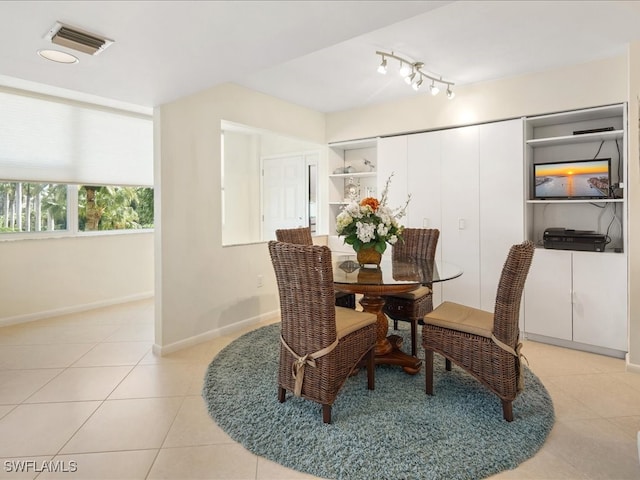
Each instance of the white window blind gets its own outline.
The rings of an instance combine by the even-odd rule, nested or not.
[[[112,185],[126,185],[153,186],[153,124],[150,116],[60,99],[18,94],[0,90],[0,180]]]

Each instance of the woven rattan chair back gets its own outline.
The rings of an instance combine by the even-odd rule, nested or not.
[[[409,256],[426,260],[433,261],[434,260],[440,233],[441,232],[437,229],[404,228],[401,241],[400,239],[392,248],[394,258]]]
[[[331,252],[329,247],[270,241],[268,246],[278,286],[281,315],[281,337],[278,376],[278,400],[284,403],[287,391],[322,404],[324,423],[331,423],[331,407],[341,387],[360,362],[366,358],[368,389],[374,389],[374,348],[376,340],[376,316],[334,306],[335,301]],[[345,320],[347,314],[359,327],[339,334],[336,321],[338,314]]]
[[[282,229],[276,230],[276,241],[303,245],[313,245],[311,230],[309,227],[298,227],[300,228]],[[350,308],[356,308],[356,300],[354,294],[338,291],[335,294],[335,305]]]
[[[410,322],[411,332],[411,355],[417,355],[417,327],[422,318],[433,309],[432,292],[420,297],[412,299],[401,297],[387,296],[385,300],[384,313],[393,320],[393,329],[398,330],[398,321]],[[399,258],[408,256],[426,261],[431,265],[434,260],[440,233],[439,229],[405,228],[402,237],[393,247],[392,258]]]
[[[514,348],[519,340],[519,315],[521,302],[525,281],[529,271],[535,247],[531,241],[526,241],[511,247],[503,268],[497,290],[494,314],[494,323],[493,332],[496,338]]]
[[[310,227],[299,227],[301,228],[281,229],[276,230],[276,241],[304,245],[312,245],[313,243]]]

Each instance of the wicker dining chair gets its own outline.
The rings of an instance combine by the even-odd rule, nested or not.
[[[394,321],[394,329],[398,330],[398,321],[410,322],[411,330],[411,355],[415,356],[417,351],[417,325],[422,322],[423,316],[433,310],[432,291],[432,285],[428,284],[419,287],[412,291],[385,297],[384,313]],[[433,262],[439,237],[440,231],[436,229],[405,228],[401,239],[394,245],[392,254],[393,258],[408,256]]]
[[[313,243],[310,227],[298,227],[300,228],[282,229],[276,230],[276,241],[304,245],[312,245]],[[355,309],[356,307],[356,301],[355,294],[336,290],[335,295],[335,305]]]
[[[534,244],[529,240],[510,248],[498,285],[494,313],[451,302],[444,302],[424,317],[424,325],[422,331],[422,342],[425,352],[426,393],[433,396],[433,367],[434,351],[445,357],[445,370],[451,370],[451,362],[463,368],[501,399],[504,419],[510,422],[513,418],[512,402],[523,388],[523,368],[520,350],[522,345],[519,341],[519,313],[522,294],[534,252]]]
[[[323,423],[331,423],[331,408],[343,384],[361,362],[366,359],[368,389],[373,390],[375,381],[374,349],[376,341],[376,315],[342,307],[335,307],[331,250],[325,246],[308,246],[282,242],[270,241],[268,245],[278,285],[281,314],[280,356],[278,374],[278,401],[285,402],[287,392],[322,404]]]

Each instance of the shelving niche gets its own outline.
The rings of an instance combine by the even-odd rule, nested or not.
[[[543,246],[543,233],[546,228],[557,227],[594,231],[598,233],[608,234],[611,240],[604,251],[621,253],[626,251],[626,237],[625,232],[626,204],[624,196],[624,186],[626,175],[626,105],[614,105],[526,118],[525,123],[525,152],[526,200],[526,235],[539,246]],[[545,200],[534,200],[533,164],[557,161],[584,160],[597,158],[611,158],[611,185],[621,184],[622,188],[613,189],[616,198],[599,199]],[[612,131],[574,135],[573,131],[593,129],[602,127],[614,127]]]
[[[362,198],[368,195],[376,196],[377,160],[377,138],[366,139],[333,143],[329,144],[328,162],[329,174],[328,190],[329,208],[329,236],[336,236],[335,219],[340,212],[342,207],[348,203],[345,193],[345,188],[352,178],[359,191],[358,198]],[[349,173],[332,173],[349,167],[354,170]],[[365,159],[369,164],[365,163]]]

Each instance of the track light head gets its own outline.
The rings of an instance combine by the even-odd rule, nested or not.
[[[387,72],[387,61],[385,57],[383,55],[381,63],[378,67],[377,71],[381,74],[386,74]]]
[[[406,77],[412,73],[413,69],[412,65],[409,63],[402,61],[399,63],[401,64],[400,68],[399,73],[402,77]]]
[[[406,84],[411,85],[413,82],[416,76],[416,72],[414,70],[414,72],[404,78]]]
[[[440,91],[439,87],[435,85],[435,81],[433,79],[432,82],[429,88],[430,88],[430,93],[434,96],[436,96]]]
[[[455,97],[455,93],[451,90],[451,86],[449,85],[446,90],[447,98],[451,100],[452,99]]]
[[[412,88],[416,91],[418,91],[420,88],[423,82],[422,78],[420,78],[416,83],[415,81],[412,85]]]

